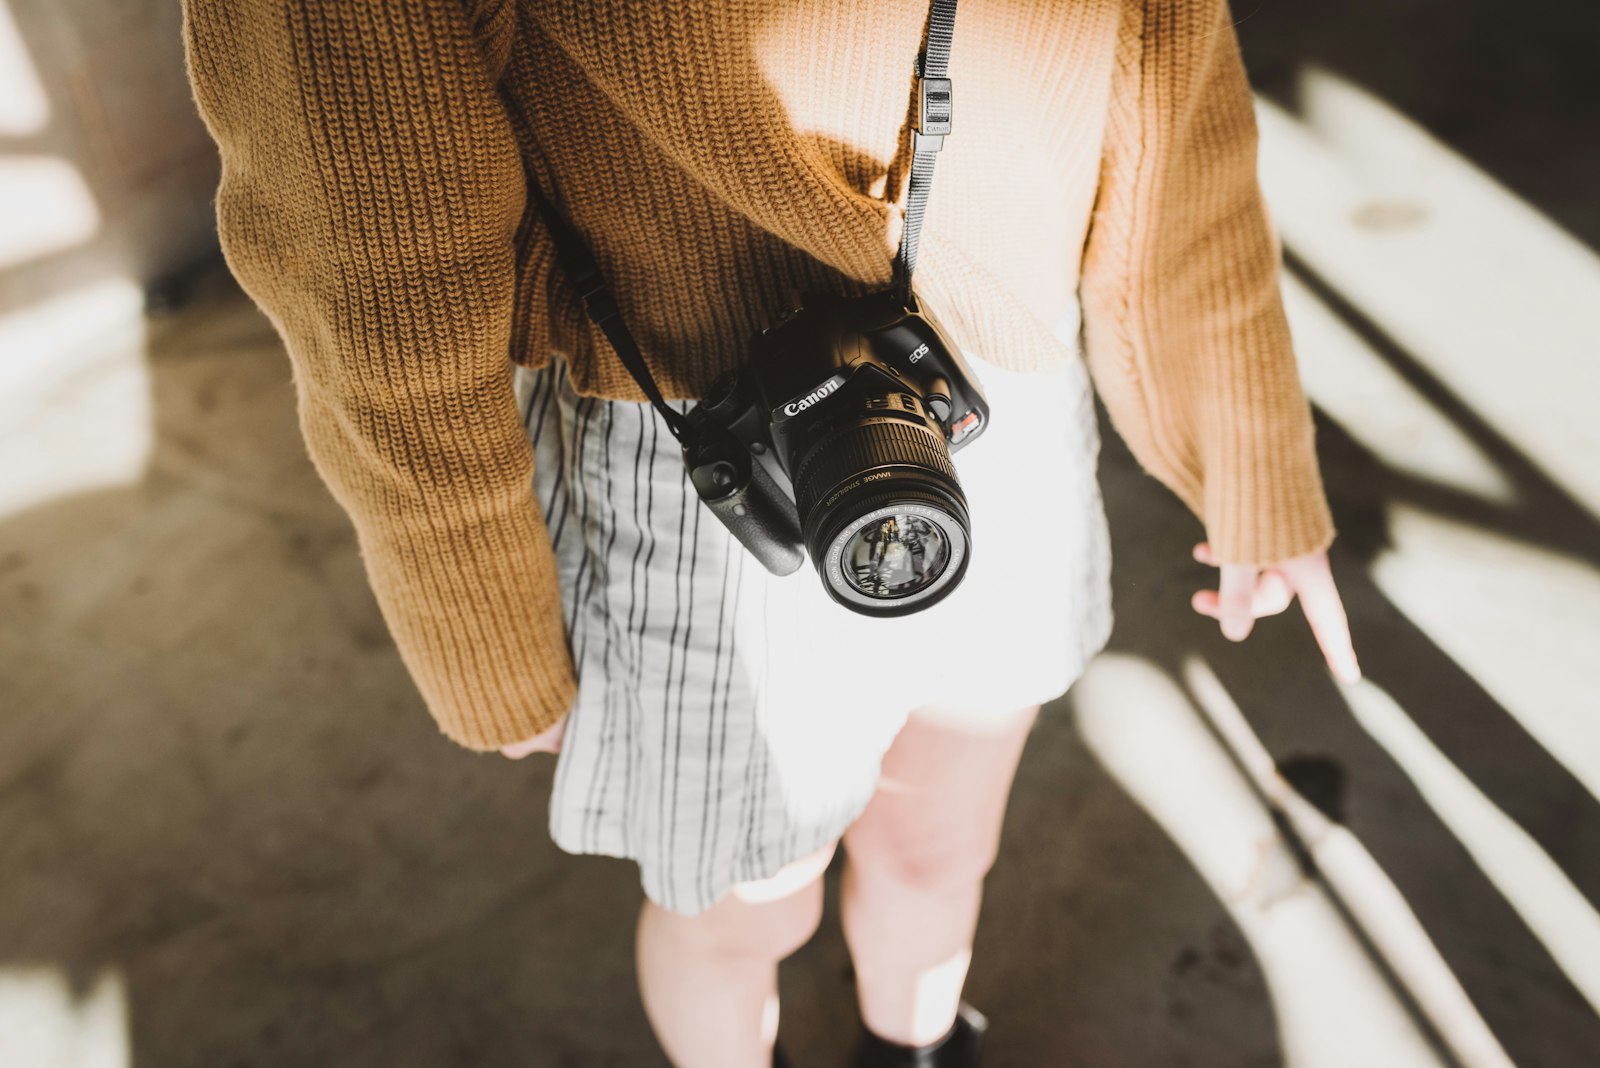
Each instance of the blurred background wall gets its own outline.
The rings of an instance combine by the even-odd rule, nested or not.
[[[183,71],[179,4],[169,0],[24,0],[0,6],[0,176],[6,196],[0,203],[0,309],[16,308],[67,288],[110,276],[132,278],[164,301],[167,290],[219,261],[210,200],[219,173],[215,150],[193,108]]]

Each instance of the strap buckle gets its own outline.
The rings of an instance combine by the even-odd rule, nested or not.
[[[951,132],[952,118],[952,81],[948,78],[931,78],[919,76],[917,80],[917,120],[913,130],[913,149],[915,153],[939,151],[942,147],[943,138]]]
[[[603,324],[606,320],[620,315],[620,310],[607,280],[597,270],[590,274],[586,274],[576,279],[575,287],[590,319],[597,324]]]

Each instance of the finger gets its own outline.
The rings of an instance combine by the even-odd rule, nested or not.
[[[1282,575],[1275,571],[1269,571],[1262,574],[1252,598],[1251,614],[1256,619],[1282,613],[1292,602],[1294,594],[1292,589]],[[1192,595],[1191,604],[1196,612],[1211,618],[1220,618],[1220,598],[1217,590],[1202,589]]]
[[[1224,564],[1221,569],[1218,597],[1218,615],[1223,635],[1232,641],[1242,641],[1248,637],[1253,625],[1252,604],[1257,583],[1258,568],[1247,565],[1232,565]]]
[[[1342,682],[1355,682],[1362,676],[1353,647],[1346,612],[1326,561],[1323,557],[1317,561],[1296,565],[1288,570],[1286,578],[1294,587],[1314,636],[1333,674]]]
[[[1202,542],[1195,545],[1192,552],[1193,558],[1199,562],[1211,566],[1218,566],[1216,558],[1209,542]]]
[[[1293,601],[1294,591],[1284,576],[1276,569],[1270,569],[1262,573],[1257,586],[1252,607],[1253,614],[1258,618],[1279,614],[1286,610]]]
[[[564,718],[537,736],[501,748],[500,753],[510,759],[519,760],[537,752],[546,752],[555,753],[560,751],[568,719]]]

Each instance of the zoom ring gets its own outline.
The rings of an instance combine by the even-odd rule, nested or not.
[[[798,471],[795,484],[797,510],[803,522],[821,498],[847,479],[890,465],[923,468],[939,474],[957,487],[959,483],[945,443],[928,428],[897,419],[880,419],[853,424],[820,441],[809,450]]]

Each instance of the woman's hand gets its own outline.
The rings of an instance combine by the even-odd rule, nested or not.
[[[569,716],[564,715],[561,719],[541,733],[531,738],[502,747],[499,751],[506,757],[512,759],[520,759],[537,752],[556,753],[560,751]]]
[[[1250,565],[1221,564],[1219,590],[1198,590],[1190,600],[1195,611],[1220,621],[1223,635],[1233,641],[1243,641],[1251,632],[1255,618],[1282,613],[1297,595],[1314,635],[1334,676],[1345,683],[1359,680],[1361,674],[1351,642],[1346,614],[1331,574],[1326,553],[1319,550],[1263,568]],[[1197,561],[1214,567],[1219,566],[1208,542],[1196,545],[1193,554]]]

